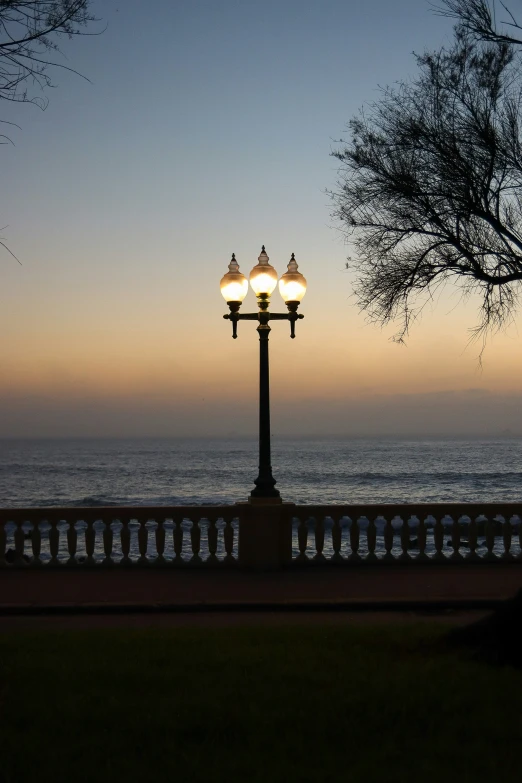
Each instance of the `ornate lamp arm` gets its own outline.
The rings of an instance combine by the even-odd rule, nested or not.
[[[223,315],[223,318],[231,321],[233,330],[233,339],[237,339],[237,322],[240,320],[253,320],[258,321],[263,324],[267,324],[271,320],[286,320],[290,321],[291,339],[295,338],[295,324],[297,320],[304,318],[304,315],[296,312],[299,303],[287,303],[290,312],[286,313],[272,313],[266,310],[262,310],[256,313],[238,313],[239,309],[240,303],[233,302],[229,302],[230,313]]]

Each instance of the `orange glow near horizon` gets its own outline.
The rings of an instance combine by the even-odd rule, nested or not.
[[[30,393],[70,398],[87,394],[104,399],[148,395],[154,398],[176,397],[187,400],[205,390],[217,400],[230,398],[248,401],[257,390],[257,338],[254,322],[240,322],[238,341],[231,341],[229,322],[223,321],[218,289],[215,300],[204,309],[206,315],[192,315],[188,306],[173,319],[168,309],[158,311],[143,304],[138,325],[132,316],[114,323],[107,318],[103,329],[78,315],[73,323],[49,315],[43,324],[41,317],[25,320],[23,328],[11,329],[9,340],[3,345],[0,394]],[[301,307],[306,319],[297,324],[297,340],[290,341],[286,322],[274,322],[271,338],[271,378],[273,393],[283,399],[320,399],[324,401],[363,398],[370,394],[400,394],[481,388],[498,393],[513,393],[522,391],[522,378],[518,358],[521,340],[514,332],[494,335],[486,349],[481,370],[478,360],[480,345],[469,345],[467,329],[476,313],[470,306],[457,313],[428,315],[414,326],[406,347],[389,342],[393,329],[382,330],[367,324],[354,308],[340,299],[337,309],[322,305],[313,295]],[[242,308],[255,309],[255,302],[251,301]],[[273,301],[273,309],[285,308]]]
[[[5,335],[0,352],[0,436],[122,435],[254,434],[257,426],[258,366],[258,339],[253,321],[239,322],[237,341],[231,338],[231,323],[222,318],[227,309],[219,290],[219,284],[231,254],[223,250],[221,263],[192,257],[185,267],[158,249],[154,275],[138,262],[130,247],[113,262],[103,257],[93,262],[87,252],[72,265],[70,259],[62,259],[54,278],[46,278],[49,263],[23,270],[9,268],[6,284],[12,293],[0,311],[0,333]],[[296,340],[290,340],[288,322],[273,322],[270,342],[272,423],[274,433],[374,434],[390,432],[455,431],[467,415],[466,432],[483,431],[488,421],[492,432],[518,429],[518,398],[522,393],[522,375],[519,361],[521,341],[515,327],[491,338],[479,368],[479,345],[468,345],[470,327],[477,322],[477,301],[460,304],[458,288],[450,288],[413,326],[406,347],[392,343],[393,327],[380,328],[368,324],[353,302],[351,278],[342,272],[346,248],[338,246],[334,257],[318,263],[319,249],[295,254],[309,285],[300,310],[305,317],[296,324]],[[280,274],[285,270],[289,243],[280,239],[266,250]],[[258,246],[253,243],[250,251],[236,254],[247,273],[257,262]],[[277,289],[272,296],[271,311],[287,311]],[[255,295],[250,290],[240,311],[256,311]]]

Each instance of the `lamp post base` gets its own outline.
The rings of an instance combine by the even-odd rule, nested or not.
[[[260,466],[260,473],[256,480],[254,481],[255,487],[250,494],[251,498],[267,499],[269,501],[276,499],[280,499],[280,495],[279,490],[275,488],[276,481],[273,477],[270,464],[269,466]]]

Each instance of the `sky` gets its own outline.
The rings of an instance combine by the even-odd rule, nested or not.
[[[3,187],[0,196],[1,235],[23,264],[0,252],[0,437],[133,436],[243,436],[257,433],[258,341],[253,322],[239,323],[239,338],[233,342],[218,284],[233,253],[247,276],[264,243],[271,262],[282,275],[293,251],[309,285],[295,339],[290,341],[288,323],[274,322],[270,340],[272,430],[274,435],[329,436],[522,435],[522,390],[520,318],[505,332],[491,338],[479,367],[480,345],[470,343],[470,328],[477,324],[477,301],[462,302],[458,287],[448,287],[413,327],[406,347],[390,341],[395,328],[371,325],[357,307],[345,261],[351,251],[333,218],[327,190],[336,187],[337,166],[330,154],[358,109],[379,97],[379,87],[415,74],[413,52],[438,47],[451,39],[451,21],[433,15],[427,0],[183,0],[100,0],[92,5],[100,21],[91,29],[102,34],[65,41],[63,62],[89,79],[57,70],[46,111],[27,105],[2,105],[2,118],[20,126],[8,128],[12,144],[2,146]],[[250,291],[242,311],[255,310],[255,297]],[[286,309],[276,292],[271,309]]]

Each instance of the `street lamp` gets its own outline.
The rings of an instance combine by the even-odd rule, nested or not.
[[[275,488],[276,481],[273,477],[271,463],[269,391],[269,361],[268,344],[270,331],[269,320],[290,320],[290,337],[295,338],[295,322],[305,316],[297,313],[298,306],[306,292],[306,280],[298,270],[298,266],[293,253],[286,272],[279,281],[280,293],[288,308],[288,313],[269,313],[270,297],[278,284],[278,276],[267,255],[263,245],[257,264],[252,270],[249,277],[251,287],[256,295],[259,309],[257,313],[239,313],[240,306],[248,291],[248,280],[239,270],[239,266],[233,253],[228,272],[221,279],[221,292],[231,311],[222,317],[232,322],[233,338],[237,339],[237,324],[239,320],[257,320],[260,345],[259,449],[259,474],[254,482],[255,486],[251,493],[251,498],[265,498],[277,503],[281,493]]]

